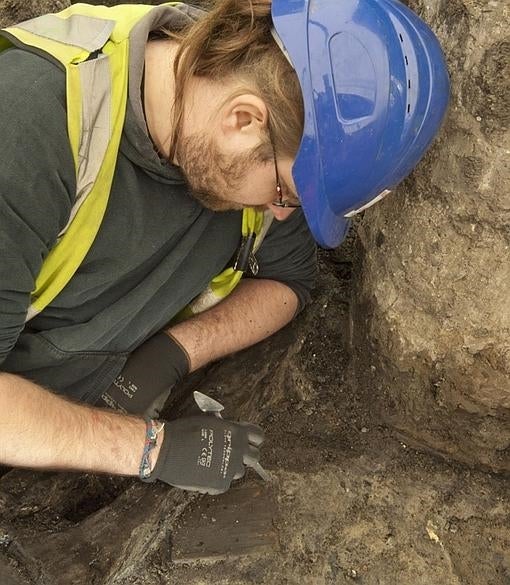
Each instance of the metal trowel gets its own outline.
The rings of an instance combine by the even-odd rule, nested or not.
[[[211,413],[218,418],[222,418],[221,412],[224,410],[224,406],[216,400],[198,391],[194,391],[194,398],[197,405],[202,412],[207,413]],[[271,475],[263,468],[258,460],[252,460],[245,463],[254,469],[264,481],[271,481],[272,479]]]

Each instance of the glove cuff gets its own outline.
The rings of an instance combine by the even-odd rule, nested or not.
[[[160,331],[144,344],[150,345],[150,351],[151,355],[161,357],[156,364],[154,359],[151,365],[153,372],[155,366],[159,371],[159,375],[163,379],[168,376],[169,377],[177,373],[180,381],[189,373],[190,367],[190,361],[188,353],[180,343],[169,333],[165,331]]]

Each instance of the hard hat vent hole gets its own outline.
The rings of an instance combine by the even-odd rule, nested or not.
[[[409,100],[410,95],[411,85],[411,80],[409,77],[407,86],[408,88],[408,98]],[[404,58],[406,66],[407,67],[409,67],[409,61],[408,57],[404,52]],[[407,106],[407,114],[410,114],[411,106],[411,104],[408,100]],[[403,35],[399,32],[399,37],[402,44],[404,45],[404,39]]]

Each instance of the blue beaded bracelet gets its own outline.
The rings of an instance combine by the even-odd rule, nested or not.
[[[144,480],[149,478],[152,470],[151,461],[151,452],[157,444],[157,437],[164,427],[164,422],[163,422],[146,417],[145,419],[146,425],[146,432],[144,448],[141,461],[140,463],[139,472],[140,479]]]

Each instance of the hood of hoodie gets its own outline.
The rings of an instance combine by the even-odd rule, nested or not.
[[[142,86],[145,58],[145,49],[151,32],[165,28],[171,30],[179,30],[205,13],[202,9],[183,4],[178,4],[174,6],[159,6],[150,11],[133,29],[130,36],[130,49],[128,91],[128,99],[121,151],[134,163],[143,169],[157,180],[172,183],[184,183],[184,178],[179,168],[160,156],[156,150],[150,137],[145,118],[142,101]]]

